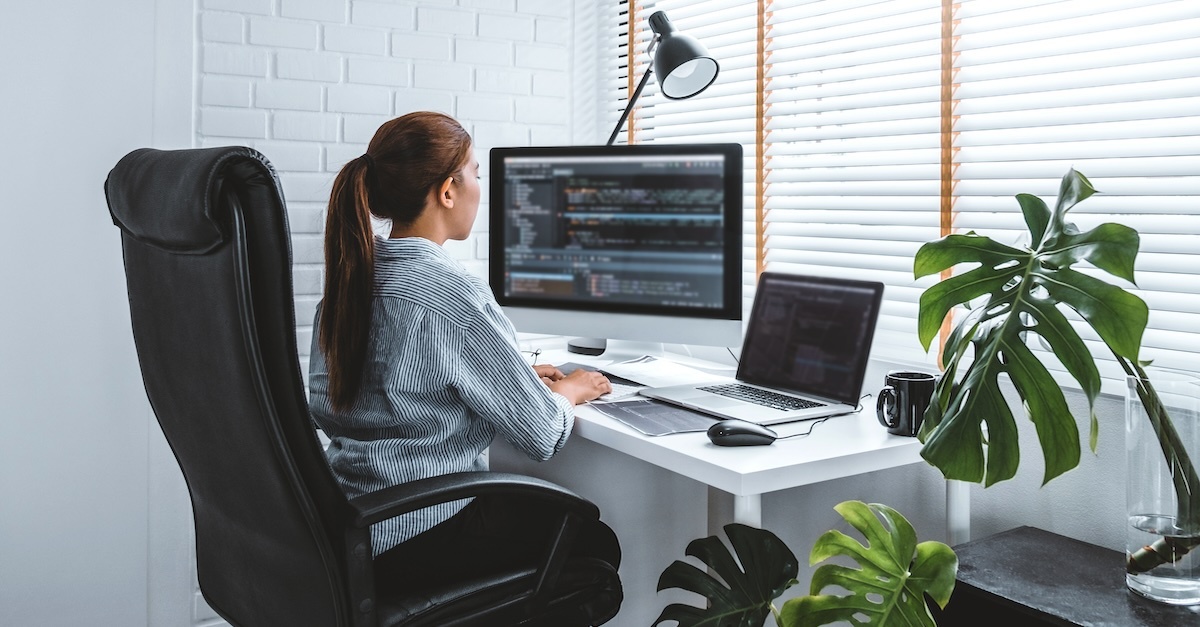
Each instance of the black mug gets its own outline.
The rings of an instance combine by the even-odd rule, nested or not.
[[[936,383],[936,376],[928,373],[905,371],[892,371],[885,376],[885,386],[880,392],[877,399],[877,416],[880,423],[886,427],[889,433],[904,436],[916,436],[920,428],[925,413],[931,401]]]

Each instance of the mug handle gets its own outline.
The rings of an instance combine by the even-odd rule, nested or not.
[[[896,406],[895,392],[893,386],[886,386],[882,388],[877,397],[877,420],[884,426],[888,428],[895,428],[896,424],[895,412]],[[883,409],[885,404],[888,406],[887,410]]]

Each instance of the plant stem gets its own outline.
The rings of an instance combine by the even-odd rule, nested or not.
[[[1127,563],[1127,572],[1136,574],[1146,572],[1162,564],[1176,562],[1200,544],[1200,499],[1196,498],[1200,485],[1200,479],[1179,434],[1159,396],[1141,365],[1117,356],[1118,361],[1129,375],[1137,378],[1136,390],[1162,450],[1170,472],[1177,497],[1176,527],[1181,531],[1177,536],[1163,536],[1146,546],[1130,553]]]

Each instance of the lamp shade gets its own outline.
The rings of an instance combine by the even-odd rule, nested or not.
[[[715,81],[719,68],[718,63],[708,55],[707,49],[697,40],[676,31],[664,12],[658,10],[648,18],[651,29],[655,34],[646,52],[654,54],[652,67],[647,69],[627,103],[606,145],[612,146],[652,73],[658,74],[661,93],[668,99],[685,99],[700,93]]]
[[[700,93],[715,81],[719,68],[718,63],[710,57],[706,48],[696,39],[678,32],[671,23],[663,11],[658,11],[650,16],[649,23],[652,31],[660,37],[654,59],[654,71],[659,78],[661,93],[668,99],[685,99]]]

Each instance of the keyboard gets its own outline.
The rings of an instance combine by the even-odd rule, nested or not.
[[[783,411],[790,411],[822,406],[825,404],[781,394],[742,384],[722,384],[718,385],[700,387],[697,389]]]
[[[613,401],[636,395],[643,386],[637,385],[630,385],[609,381],[612,388],[612,392],[599,396],[597,400],[604,401]]]

